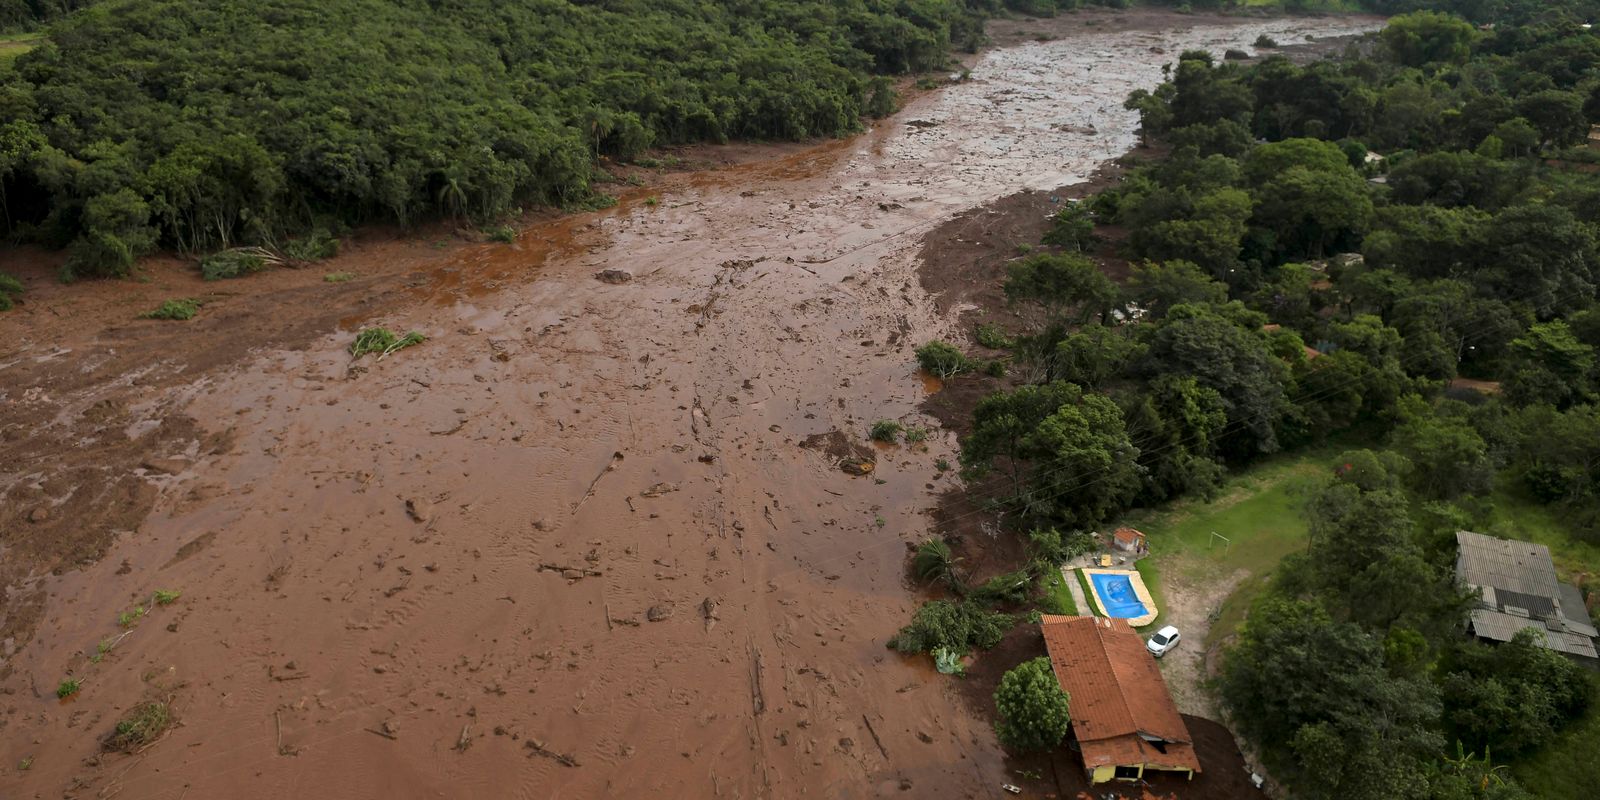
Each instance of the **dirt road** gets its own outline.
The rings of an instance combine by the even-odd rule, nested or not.
[[[883,647],[920,600],[904,583],[905,545],[927,535],[925,512],[952,482],[933,467],[955,444],[936,433],[925,449],[881,448],[871,477],[850,477],[803,439],[836,430],[858,439],[880,417],[925,425],[911,349],[950,330],[915,278],[920,233],[957,212],[1024,188],[1049,189],[1080,179],[1133,144],[1136,119],[1120,102],[1186,48],[1245,47],[1264,31],[1282,40],[1374,28],[1371,19],[1222,22],[1196,17],[1170,31],[1094,31],[989,51],[965,81],[924,97],[869,133],[762,164],[682,177],[610,210],[530,227],[516,244],[357,253],[380,277],[332,287],[311,276],[273,276],[206,307],[194,324],[129,323],[149,289],[125,284],[38,289],[26,314],[1,314],[0,544],[7,559],[0,797],[232,798],[701,796],[728,797],[991,796],[1008,773],[986,720],[922,659],[903,659]],[[134,703],[169,697],[182,725],[139,755],[101,754],[99,741]],[[430,341],[384,359],[352,361],[344,349],[364,324],[424,332]],[[154,273],[167,292],[212,290],[169,270]],[[96,646],[123,633],[116,617],[142,603],[147,611],[105,655]],[[82,679],[79,695],[60,704],[53,690],[69,673]],[[182,591],[172,605],[149,605],[155,589]],[[632,277],[612,284],[594,276],[610,268]]]

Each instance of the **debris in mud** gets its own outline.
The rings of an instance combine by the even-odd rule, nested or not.
[[[140,466],[149,472],[166,475],[175,475],[185,470],[189,465],[188,461],[170,458],[147,458],[141,462]]]
[[[665,494],[677,491],[679,487],[675,484],[663,482],[655,484],[640,492],[640,497],[651,498],[658,497]]]
[[[1098,129],[1092,124],[1079,125],[1064,123],[1057,123],[1050,126],[1055,129],[1067,133],[1092,136],[1098,135]]]
[[[48,507],[40,506],[31,510],[28,515],[28,522],[35,524],[39,524],[47,521],[51,515]]]
[[[595,278],[604,283],[615,285],[626,283],[631,281],[634,277],[632,273],[622,269],[608,268],[595,273]]]
[[[102,740],[102,749],[109,752],[139,753],[153,746],[160,740],[176,721],[170,707],[169,701],[146,701],[138,704],[117,722],[111,734]]]
[[[910,120],[904,124],[908,127],[918,129],[924,129],[936,127],[941,123],[934,121],[918,119]]]
[[[425,498],[413,497],[405,501],[406,512],[411,519],[418,523],[428,523],[432,517],[432,503]]]
[[[870,474],[875,468],[875,454],[873,450],[852,440],[846,433],[836,430],[811,435],[802,440],[800,447],[813,450],[818,450],[835,462],[840,469],[848,474],[859,476]]]
[[[675,606],[671,603],[665,603],[652,606],[647,610],[645,616],[647,621],[652,622],[658,622],[669,618],[673,616],[675,612]]]
[[[550,571],[560,573],[566,579],[575,580],[587,577],[599,577],[603,575],[602,571],[586,567],[577,567],[546,563],[542,563],[538,567],[544,571]]]
[[[530,738],[525,744],[526,748],[536,755],[551,759],[567,767],[577,767],[581,764],[572,756],[548,749],[542,741]]]
[[[705,628],[708,632],[720,619],[718,612],[718,601],[711,597],[706,597],[700,605],[700,610],[705,622]]]

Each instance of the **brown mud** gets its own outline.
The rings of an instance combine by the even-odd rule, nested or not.
[[[883,648],[921,599],[904,581],[905,544],[927,537],[937,495],[954,485],[952,433],[936,431],[924,446],[877,446],[870,476],[850,476],[803,440],[837,430],[855,444],[877,418],[929,426],[911,349],[955,325],[918,282],[921,238],[953,215],[1023,189],[1046,190],[1083,180],[1134,145],[1136,120],[1120,103],[1182,49],[1247,46],[1262,31],[1280,37],[1372,29],[1372,19],[1232,20],[1187,16],[1152,30],[1082,31],[990,51],[974,61],[971,79],[923,96],[867,134],[717,171],[671,174],[610,210],[535,223],[512,245],[467,244],[413,235],[366,241],[316,270],[281,270],[233,283],[204,284],[179,262],[153,261],[141,282],[52,286],[49,255],[23,255],[28,305],[0,317],[0,580],[6,592],[0,634],[0,797],[126,798],[759,796],[990,796],[1012,776],[982,712],[926,663]],[[178,727],[136,756],[100,752],[114,722],[155,692],[172,698]],[[345,347],[365,324],[424,332],[428,342],[383,358],[352,361]],[[188,324],[134,320],[163,299],[188,295],[209,301]],[[71,674],[83,683],[70,705],[55,701],[55,684]],[[170,606],[150,603],[156,589],[183,592]],[[615,285],[593,277],[607,268],[633,276]],[[321,282],[332,271],[357,272],[350,284]]]

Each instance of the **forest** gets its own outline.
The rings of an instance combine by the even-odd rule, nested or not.
[[[8,238],[69,249],[64,277],[126,275],[138,257],[159,248],[196,255],[241,245],[280,245],[285,239],[367,222],[407,223],[443,217],[492,222],[526,205],[580,206],[606,200],[593,189],[598,158],[629,160],[652,146],[736,139],[800,140],[848,134],[896,105],[890,76],[943,68],[953,47],[971,51],[981,42],[983,15],[1007,12],[1000,0],[602,0],[447,1],[131,0],[76,5],[13,0],[0,6],[0,25],[49,21],[43,41],[0,70],[0,228]],[[1050,13],[1079,3],[1014,0],[1010,4]]]
[[[970,51],[982,44],[982,19],[995,14],[1049,15],[1087,5],[1125,6],[1126,0],[652,0],[387,1],[231,0],[0,0],[0,30],[43,27],[43,38],[0,72],[0,235],[68,250],[62,277],[126,275],[139,257],[161,248],[194,256],[242,245],[280,247],[287,241],[370,222],[407,224],[441,217],[493,222],[529,205],[581,206],[606,201],[595,188],[598,159],[633,159],[652,146],[735,139],[794,140],[844,135],[896,106],[889,76],[942,69],[952,47]],[[1502,0],[1284,0],[1275,6],[1291,10],[1403,10],[1439,7],[1504,18],[1581,14],[1595,2]],[[1181,6],[1204,10],[1262,6],[1233,0],[1193,0]]]
[[[981,325],[974,339],[997,359],[972,358],[937,342],[918,351],[923,367],[947,375],[984,367],[1011,378],[975,408],[961,451],[962,473],[1003,509],[1035,559],[1020,573],[965,587],[945,541],[927,542],[911,562],[917,578],[949,584],[959,599],[931,601],[890,645],[908,652],[993,646],[1028,605],[1025,585],[1085,546],[1081,531],[1181,496],[1212,497],[1228,475],[1279,452],[1336,447],[1325,481],[1304,502],[1310,542],[1278,567],[1224,657],[1217,688],[1235,728],[1262,750],[1273,773],[1301,798],[1530,798],[1503,767],[1553,742],[1597,700],[1585,669],[1527,638],[1493,649],[1461,635],[1470,601],[1454,584],[1455,531],[1489,525],[1502,496],[1551,510],[1569,528],[1572,546],[1600,543],[1600,153],[1586,143],[1591,124],[1600,123],[1600,35],[1567,19],[1481,28],[1453,14],[1425,11],[1394,17],[1370,48],[1301,67],[1273,55],[1246,64],[1183,52],[1160,87],[1128,98],[1162,156],[1135,164],[1118,184],[1056,213],[1044,240],[1008,265],[1004,293],[1038,324],[1016,336]],[[1107,254],[1132,263],[1127,281],[1113,282],[1101,267]],[[1008,698],[1000,696],[1002,741],[1025,740],[1005,718]]]

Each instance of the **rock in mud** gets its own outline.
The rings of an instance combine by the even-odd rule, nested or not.
[[[406,512],[413,521],[420,523],[427,523],[432,517],[432,503],[425,498],[415,497],[406,500]]]
[[[32,509],[28,515],[28,519],[30,523],[38,524],[48,521],[50,514],[49,507],[41,506]]]
[[[630,282],[634,276],[629,271],[613,268],[609,268],[595,273],[595,278],[602,282],[615,285]]]
[[[840,465],[840,469],[848,474],[856,476],[864,476],[870,474],[875,468],[875,462],[870,460],[852,457],[841,460]]]
[[[652,606],[646,611],[646,619],[651,622],[655,622],[667,619],[674,615],[675,607],[670,603],[665,603]]]

